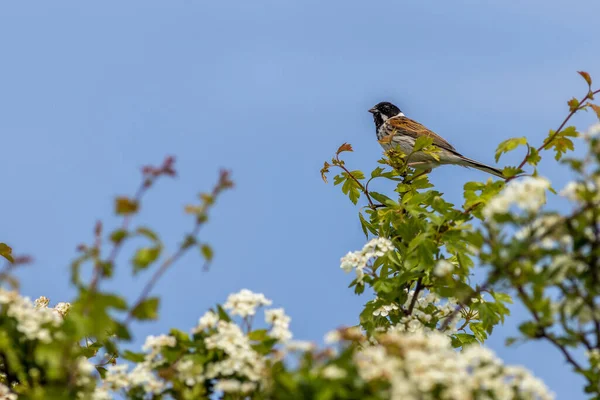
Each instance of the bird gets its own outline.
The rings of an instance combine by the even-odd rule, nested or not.
[[[372,113],[376,128],[377,139],[385,150],[398,146],[405,155],[409,155],[408,165],[416,170],[423,170],[423,173],[429,173],[432,169],[444,164],[448,164],[474,168],[486,172],[504,179],[502,171],[498,169],[466,157],[459,153],[450,143],[420,123],[409,118],[396,106],[389,102],[385,101],[377,104],[367,111]],[[440,158],[436,160],[432,155],[419,151],[411,155],[416,139],[425,135],[433,139],[433,145],[440,151],[435,154]]]

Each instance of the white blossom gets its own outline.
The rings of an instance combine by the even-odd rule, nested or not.
[[[244,334],[239,326],[232,322],[220,321],[217,323],[217,331],[213,334],[205,339],[206,346],[210,349],[215,348],[223,350],[229,356],[225,360],[207,365],[206,377],[211,379],[220,376],[230,376],[235,374],[244,376],[253,381],[259,381],[265,367],[265,360],[252,348],[248,337]]]
[[[337,330],[334,330],[327,332],[324,337],[324,342],[327,344],[333,344],[338,343],[341,339],[341,333]]]
[[[215,312],[208,310],[199,320],[197,326],[192,329],[192,333],[197,333],[204,330],[208,328],[213,328],[216,326],[219,319]]]
[[[364,269],[368,264],[371,259],[384,256],[386,252],[393,250],[393,244],[389,239],[383,238],[374,238],[364,245],[361,251],[350,252],[340,259],[340,268],[349,273],[353,269],[355,269],[358,283],[362,283],[362,280],[365,274]]]
[[[483,210],[483,215],[487,220],[491,220],[495,214],[500,214],[507,213],[512,206],[516,206],[519,209],[531,213],[537,212],[546,202],[546,190],[550,188],[550,181],[542,177],[523,177],[509,182],[502,191],[488,202]]]
[[[1,383],[0,384],[0,400],[17,400],[18,398],[17,394],[11,392],[9,388],[5,385]]]
[[[449,274],[454,270],[455,266],[450,262],[444,259],[442,259],[437,262],[435,268],[434,266],[433,274],[439,277],[443,277],[448,275]]]
[[[295,351],[308,352],[313,351],[316,347],[316,346],[313,342],[301,340],[290,340],[292,341],[287,341],[285,344],[285,349],[288,351]]]
[[[17,330],[23,334],[26,339],[33,340],[39,340],[45,343],[50,343],[52,340],[52,327],[59,327],[62,323],[62,317],[58,313],[47,307],[46,297],[41,297],[34,303],[27,297],[21,297],[16,291],[7,291],[0,288],[0,304],[7,304],[7,316],[14,318],[17,322]]]
[[[343,369],[335,365],[331,364],[323,368],[321,374],[324,378],[332,380],[336,380],[345,378],[347,376],[347,372]]]
[[[390,313],[391,312],[399,309],[399,308],[396,304],[390,303],[391,304],[383,305],[374,311],[373,310],[373,315],[376,316],[387,317]]]
[[[283,308],[279,308],[275,309],[265,310],[265,319],[267,323],[272,324],[272,327],[269,333],[270,336],[284,342],[292,338],[292,334],[289,329],[289,326],[291,319],[290,317],[286,315]]]
[[[437,331],[428,332],[408,333],[389,332],[378,338],[379,344],[374,344],[357,351],[353,357],[361,378],[367,381],[383,379],[389,381],[391,385],[389,398],[399,400],[429,398],[433,392],[437,393],[436,398],[446,399],[471,398],[473,393],[477,392],[485,398],[509,399],[516,398],[552,399],[553,395],[539,380],[520,367],[505,367],[497,357],[490,350],[477,346],[467,347],[461,354],[452,348],[449,337]]]
[[[238,315],[242,317],[255,315],[257,309],[261,306],[269,306],[273,303],[261,293],[254,293],[247,289],[242,289],[240,292],[230,295],[223,307],[227,310],[231,311],[231,315]]]

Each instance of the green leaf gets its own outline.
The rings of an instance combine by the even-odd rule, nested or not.
[[[159,245],[155,247],[143,248],[138,249],[133,257],[132,261],[134,268],[134,274],[149,267],[152,263],[156,261],[160,255],[162,249]]]
[[[532,321],[528,321],[523,323],[518,327],[520,332],[524,334],[526,337],[531,338],[535,338],[539,337],[540,333],[540,326],[536,323]]]
[[[505,178],[509,178],[514,176],[522,172],[522,170],[516,167],[508,166],[502,170],[503,175]]]
[[[116,214],[121,215],[135,214],[139,210],[139,206],[138,202],[127,197],[117,197],[115,200],[115,210]]]
[[[541,157],[539,154],[538,150],[534,147],[529,146],[529,154],[526,159],[526,162],[531,165],[536,166],[541,161]]]
[[[452,339],[452,343],[454,347],[458,347],[473,344],[473,343],[477,343],[477,339],[474,335],[463,333],[458,333],[454,335]]]
[[[137,363],[143,362],[145,358],[145,354],[143,353],[135,353],[131,351],[127,350],[125,350],[120,356],[126,360],[131,361]]]
[[[97,366],[95,367],[99,374],[102,379],[104,379],[106,375],[107,371],[107,369],[105,367]]]
[[[205,244],[202,244],[200,247],[201,252],[206,261],[211,261],[213,258],[214,254],[212,249],[209,245]]]
[[[14,259],[12,255],[12,248],[4,243],[0,243],[0,256],[1,256],[11,263],[14,263]]]
[[[150,297],[152,298],[148,298],[137,305],[131,312],[132,316],[139,320],[153,320],[158,318],[158,314],[159,298],[155,297]]]
[[[264,329],[258,329],[260,330],[255,330],[251,332],[247,335],[250,340],[258,341],[262,341],[268,338],[268,330]]]
[[[231,318],[223,308],[221,305],[217,305],[217,312],[220,320],[222,320],[227,322],[231,322]]]
[[[574,112],[578,109],[580,104],[578,100],[576,98],[572,98],[572,99],[568,101],[569,110],[572,112]]]
[[[579,133],[576,128],[575,126],[567,126],[569,127],[565,128],[561,131],[560,132],[560,136],[577,137],[579,137]]]
[[[118,244],[120,243],[127,237],[128,233],[126,230],[122,229],[118,229],[114,231],[110,234],[110,239],[113,243]]]
[[[421,136],[416,139],[412,152],[415,153],[423,149],[428,146],[432,145],[433,143],[433,138],[428,136]]]
[[[569,139],[565,137],[556,137],[552,142],[552,147],[554,147],[555,153],[555,158],[557,161],[561,159],[564,154],[568,151],[574,151],[574,146],[573,142]]]
[[[498,162],[502,154],[509,152],[517,148],[517,147],[527,145],[527,140],[524,136],[520,138],[512,138],[502,142],[498,146],[495,155],[496,162]]]
[[[384,171],[384,168],[380,167],[376,167],[371,173],[371,178],[373,178],[380,177]]]
[[[155,242],[159,242],[159,238],[157,234],[152,230],[146,227],[139,227],[135,232]]]

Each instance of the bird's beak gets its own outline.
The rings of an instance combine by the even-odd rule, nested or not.
[[[367,111],[373,114],[377,111],[375,108],[374,108],[372,108]]]

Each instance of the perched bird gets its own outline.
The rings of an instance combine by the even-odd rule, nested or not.
[[[400,150],[407,155],[411,153],[417,138],[427,136],[433,138],[433,143],[440,151],[435,154],[439,157],[439,161],[430,155],[420,151],[409,156],[408,165],[413,168],[427,172],[434,168],[444,164],[451,164],[475,168],[497,176],[503,178],[502,172],[498,169],[468,158],[460,154],[454,147],[441,137],[421,124],[405,116],[398,107],[388,102],[380,102],[368,111],[373,114],[377,137],[385,150],[399,146]]]

